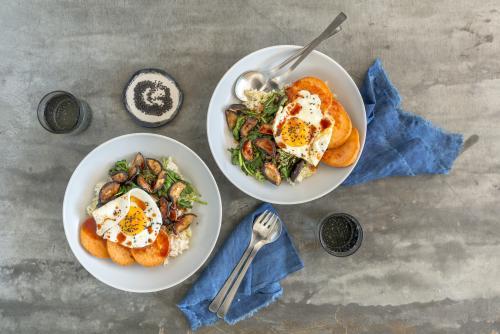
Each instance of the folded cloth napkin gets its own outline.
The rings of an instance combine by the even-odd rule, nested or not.
[[[278,240],[263,247],[257,254],[248,270],[229,311],[224,320],[229,323],[233,324],[250,316],[261,308],[267,306],[281,296],[283,291],[279,282],[289,274],[303,268],[303,264],[289,236],[285,224]],[[211,324],[217,321],[218,317],[207,309],[209,305],[227,279],[245,251],[250,241],[253,222],[258,215],[268,209],[277,214],[272,205],[266,203],[244,218],[242,222],[236,227],[217,253],[204,270],[181,302],[177,306],[184,313],[190,324],[192,330],[196,330],[201,326]]]
[[[419,174],[447,174],[450,170],[461,149],[463,141],[462,135],[449,133],[435,126],[420,116],[406,112],[400,109],[401,98],[397,90],[390,81],[378,58],[367,72],[361,91],[365,106],[368,122],[368,126],[365,144],[361,157],[353,171],[343,184],[352,185],[390,176],[413,176]]]

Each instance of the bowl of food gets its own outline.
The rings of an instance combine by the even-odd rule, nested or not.
[[[265,92],[253,90],[245,91],[246,101],[238,101],[233,93],[234,84],[242,73],[253,70],[263,70],[271,68],[293,54],[300,47],[283,45],[265,48],[254,52],[241,59],[226,72],[214,90],[208,109],[207,122],[207,134],[210,148],[216,162],[224,174],[234,185],[247,194],[263,201],[279,204],[295,204],[307,202],[326,195],[340,185],[348,176],[356,164],[364,146],[367,123],[363,100],[355,83],[346,71],[331,58],[315,50],[274,90]]]
[[[154,134],[138,133],[118,137],[103,143],[88,154],[75,169],[66,188],[63,206],[63,219],[66,236],[71,249],[84,268],[102,282],[118,289],[134,292],[150,292],[169,288],[187,279],[206,261],[214,247],[219,234],[222,212],[221,200],[217,185],[210,171],[203,161],[188,147],[170,138]]]

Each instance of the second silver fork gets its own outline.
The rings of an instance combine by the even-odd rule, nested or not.
[[[209,306],[209,311],[216,313],[219,317],[223,318],[227,312],[230,306],[240,284],[253,258],[260,248],[266,244],[277,239],[277,238],[281,232],[281,223],[279,220],[278,216],[267,210],[258,216],[253,225],[250,243],[236,267],[233,270],[231,274],[212,302]]]

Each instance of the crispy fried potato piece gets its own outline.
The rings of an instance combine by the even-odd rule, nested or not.
[[[336,148],[342,145],[346,142],[350,135],[352,131],[352,123],[350,118],[348,114],[345,110],[343,106],[338,100],[334,99],[328,111],[335,121],[332,136],[329,143],[328,148]]]
[[[130,249],[119,244],[111,241],[107,240],[106,246],[110,257],[112,261],[120,265],[125,266],[135,263],[135,261],[133,257],[132,256],[131,251]]]
[[[159,265],[163,264],[165,259],[169,253],[169,241],[167,233],[163,230],[160,230],[156,240],[151,245],[141,248],[131,249],[131,253],[136,262],[144,266],[150,267]]]
[[[317,94],[321,100],[321,109],[324,113],[328,110],[333,100],[333,95],[332,93],[324,81],[318,78],[314,77],[304,77],[293,83],[286,91],[289,100],[292,101],[297,98],[298,94],[301,90],[306,90],[313,94]]]
[[[332,167],[346,167],[352,164],[356,159],[359,153],[360,149],[359,133],[357,129],[353,127],[351,134],[346,142],[342,145],[336,148],[331,149],[327,149],[323,156],[321,161]]]
[[[80,232],[80,242],[84,249],[92,255],[99,258],[110,258],[106,247],[106,241],[96,234],[96,227],[95,222],[93,218],[89,218],[81,225]]]

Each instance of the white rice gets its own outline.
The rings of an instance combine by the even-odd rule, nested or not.
[[[190,245],[190,240],[192,235],[192,231],[190,227],[185,230],[181,232],[177,235],[168,233],[169,239],[169,245],[170,249],[169,254],[165,260],[164,264],[167,264],[170,257],[176,257],[180,255],[185,251],[189,249]],[[91,203],[87,206],[86,210],[88,215],[91,216],[93,212],[96,208],[98,203],[99,193],[105,182],[99,182],[95,185],[94,190],[93,197]],[[182,178],[183,178],[178,166],[174,163],[172,157],[168,157],[163,163],[165,168],[171,170],[175,172]],[[190,212],[189,208],[186,212]]]

